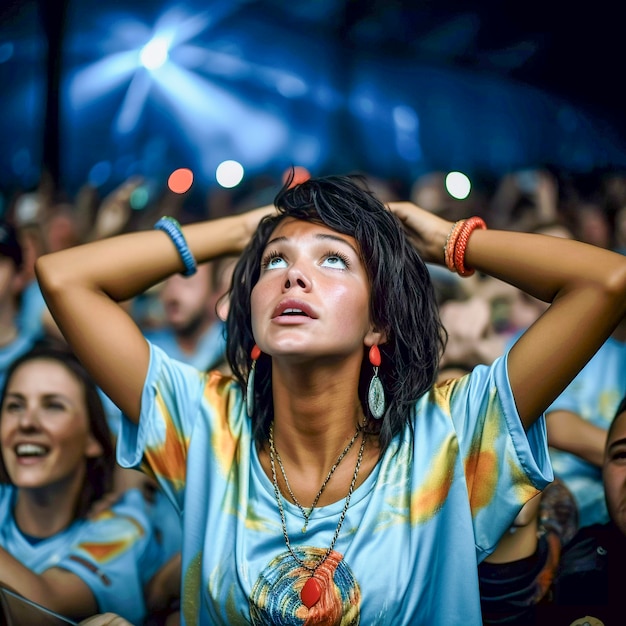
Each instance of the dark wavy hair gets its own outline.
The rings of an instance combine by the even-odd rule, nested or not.
[[[401,221],[368,190],[364,177],[351,175],[312,178],[293,187],[288,179],[275,198],[278,215],[265,217],[243,253],[234,271],[230,295],[230,307],[227,322],[227,358],[233,374],[244,390],[251,365],[251,351],[254,344],[251,323],[251,292],[259,277],[263,252],[272,233],[280,221],[288,217],[323,224],[337,232],[353,237],[358,244],[361,260],[366,270],[371,288],[370,315],[376,329],[385,333],[388,341],[379,346],[382,359],[379,374],[385,391],[386,409],[383,419],[376,423],[382,452],[394,436],[402,430],[409,419],[410,411],[416,400],[434,384],[441,354],[445,345],[446,335],[441,323],[434,290],[427,267],[409,241]],[[271,357],[264,354],[257,360],[255,380],[255,409],[252,417],[255,440],[261,444],[268,438],[273,412]],[[367,392],[372,373],[365,346],[363,364],[360,376],[359,394],[365,415],[368,415]]]
[[[113,439],[107,422],[105,410],[97,387],[91,377],[73,353],[65,346],[44,340],[35,345],[27,352],[15,359],[8,368],[0,397],[0,408],[4,407],[6,392],[13,375],[19,367],[26,363],[37,360],[53,361],[63,366],[82,385],[90,432],[100,445],[103,452],[101,456],[86,459],[86,474],[80,496],[75,509],[75,519],[85,517],[93,503],[100,499],[112,489],[115,463]],[[1,453],[0,455],[0,482],[11,483]]]

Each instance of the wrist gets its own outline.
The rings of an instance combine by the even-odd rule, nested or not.
[[[463,277],[468,277],[474,274],[474,269],[467,265],[465,259],[466,251],[470,236],[477,229],[486,229],[486,223],[480,217],[475,216],[455,222],[448,234],[444,248],[444,257],[445,263],[449,270],[457,273]]]
[[[197,269],[197,262],[191,251],[183,234],[180,224],[175,218],[168,216],[164,216],[157,221],[154,226],[155,230],[160,230],[166,233],[170,238],[177,251],[184,266],[183,272],[181,272],[183,276],[188,277],[196,273]]]

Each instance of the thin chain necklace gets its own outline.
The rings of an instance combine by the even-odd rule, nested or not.
[[[331,468],[328,473],[308,510],[306,510],[296,497],[291,488],[280,456],[274,445],[273,434],[273,423],[272,423],[269,442],[271,451],[275,457],[285,482],[289,494],[292,500],[300,510],[304,518],[305,522],[302,528],[302,533],[306,532],[308,527],[309,519],[327,485],[333,474],[343,459],[350,450],[358,437],[361,429],[359,424],[354,435],[344,449],[340,454]]]
[[[296,554],[291,544],[288,534],[284,509],[282,503],[282,499],[278,485],[275,464],[275,452],[272,421],[270,425],[269,441],[272,478],[275,496],[280,514],[282,530],[285,542],[289,552],[296,562],[310,573],[310,577],[302,588],[300,594],[303,603],[309,608],[315,604],[321,596],[321,582],[314,578],[315,572],[326,560],[332,551],[337,540],[346,515],[362,461],[366,438],[366,432],[362,432],[362,439],[353,475],[343,509],[341,514],[330,545],[323,556],[312,566],[308,564]],[[357,437],[361,430],[357,430]]]

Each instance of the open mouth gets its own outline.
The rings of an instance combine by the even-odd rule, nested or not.
[[[48,454],[49,450],[47,447],[37,444],[27,443],[18,444],[15,448],[15,453],[18,458],[27,458],[42,457]]]
[[[289,308],[284,310],[281,314],[281,316],[296,316],[311,317],[301,309],[294,308]]]

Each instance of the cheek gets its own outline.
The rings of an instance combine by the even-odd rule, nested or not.
[[[67,451],[67,455],[83,454],[88,438],[88,432],[82,420],[73,418],[67,420],[59,421],[50,424],[47,430],[50,437],[57,445]]]
[[[329,291],[327,297],[325,297],[325,304],[336,310],[338,318],[338,325],[347,332],[356,328],[368,330],[370,323],[370,304],[368,296],[360,290],[351,288],[347,286],[341,286]]]
[[[626,492],[626,471],[620,469],[620,471],[610,470],[604,472],[603,478],[606,496],[610,508],[611,503],[616,504],[622,499],[622,493]]]
[[[256,324],[256,320],[259,320],[265,308],[265,303],[267,299],[267,285],[263,282],[257,282],[255,286],[253,287],[250,298],[250,303],[252,322],[253,329],[255,329]]]
[[[15,421],[8,418],[3,417],[0,421],[0,442],[3,446],[6,440],[13,430],[15,425]]]

